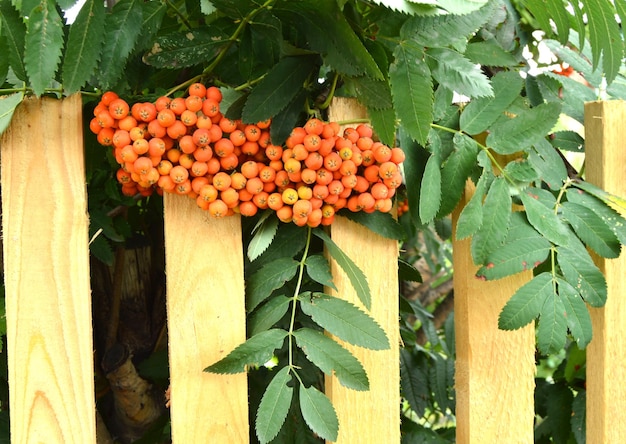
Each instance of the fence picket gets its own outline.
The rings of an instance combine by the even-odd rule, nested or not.
[[[596,263],[606,276],[608,297],[604,308],[591,308],[593,338],[587,350],[587,406],[586,439],[588,444],[622,442],[626,433],[626,386],[621,382],[626,380],[626,334],[624,334],[624,323],[626,319],[626,255],[622,252],[621,257],[614,259],[597,259]],[[626,197],[626,150],[623,145],[626,138],[626,101],[589,102],[585,105],[586,179],[610,193]]]
[[[95,442],[95,406],[88,240],[88,225],[82,130],[82,104],[80,94],[63,100],[27,98],[17,108],[11,124],[1,138],[2,174],[2,213],[7,333],[7,343],[11,433],[11,443],[73,443],[82,444]]]
[[[469,239],[453,242],[454,290],[456,350],[456,367],[455,371],[457,432],[456,443],[464,444],[533,443],[535,352],[534,323],[516,331],[502,331],[498,329],[498,316],[503,306],[518,288],[531,278],[531,272],[525,272],[499,280],[483,282],[474,277],[477,269],[472,260]],[[456,233],[456,223],[461,208],[470,200],[474,186],[467,185],[463,200],[453,215],[453,233]]]
[[[171,419],[172,439],[175,444],[212,442],[217,444],[248,443],[248,403],[246,374],[222,375],[203,372],[204,368],[222,358],[246,339],[245,302],[243,271],[243,250],[239,215],[215,220],[207,212],[198,208],[194,200],[184,196],[165,194],[164,199],[167,296],[171,398]]]

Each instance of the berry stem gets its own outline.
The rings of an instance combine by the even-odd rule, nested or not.
[[[332,80],[330,89],[327,97],[323,103],[318,106],[319,109],[323,110],[328,108],[334,96],[339,77],[339,73],[335,72]]]

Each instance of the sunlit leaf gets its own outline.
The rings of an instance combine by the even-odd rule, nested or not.
[[[425,168],[420,189],[419,210],[420,219],[424,225],[428,223],[437,215],[441,204],[442,194],[442,184],[441,177],[440,160],[438,156],[434,154],[429,158]]]
[[[406,234],[403,228],[393,216],[389,213],[383,213],[376,211],[372,213],[345,211],[340,211],[339,214],[344,217],[360,224],[368,228],[375,233],[381,236],[389,239],[400,240],[405,238]]]
[[[608,84],[610,84],[616,77],[622,63],[624,51],[622,38],[619,25],[615,19],[615,10],[612,4],[606,0],[585,0],[583,10],[587,14],[588,20],[589,39],[592,51],[592,62],[595,68],[602,59],[602,67]]]
[[[626,245],[626,219],[614,209],[598,198],[579,189],[575,188],[569,188],[566,193],[568,201],[584,206],[592,211],[601,218],[604,223],[612,230],[622,245]]]
[[[567,247],[558,247],[557,262],[564,276],[566,281],[570,283],[589,305],[596,307],[602,307],[606,301],[607,291],[606,281],[603,274],[596,266],[582,243],[572,236]]]
[[[26,25],[25,25],[11,1],[0,1],[0,34],[6,38],[4,49],[9,65],[18,79],[26,82],[26,69],[24,63],[24,51],[26,31]]]
[[[552,242],[559,245],[567,245],[569,238],[569,234],[568,229],[561,218],[556,215],[553,208],[549,208],[537,199],[532,188],[519,194],[523,204],[529,221],[537,231],[543,235]]]
[[[483,207],[483,221],[482,225],[472,238],[471,247],[472,256],[475,264],[485,264],[487,259],[490,254],[501,246],[506,238],[511,211],[512,200],[509,193],[508,185],[503,177],[499,177],[493,181],[486,196]]]
[[[278,230],[279,221],[277,218],[269,217],[264,220],[256,231],[248,246],[247,253],[249,260],[253,261],[261,255],[271,244],[275,237]]]
[[[498,325],[500,329],[507,330],[513,330],[518,329],[528,324],[538,317],[547,298],[554,293],[554,284],[550,273],[545,272],[538,275],[518,289],[505,305],[499,316]]]
[[[602,257],[609,258],[615,258],[619,256],[621,251],[621,244],[614,233],[598,214],[586,207],[572,202],[563,202],[561,206],[565,218],[573,228],[579,238],[589,247]]]
[[[471,62],[461,54],[453,50],[444,48],[432,48],[426,51],[427,58],[435,63],[429,63],[433,77],[442,85],[460,94],[470,97],[478,97],[493,96],[493,91],[489,79],[481,72],[480,68]]]
[[[1,97],[0,100],[0,135],[4,132],[10,124],[12,118],[15,110],[17,106],[21,103],[24,97],[24,92],[18,92],[10,95]]]

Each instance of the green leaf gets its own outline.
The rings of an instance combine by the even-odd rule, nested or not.
[[[623,210],[626,210],[626,199],[622,197],[609,193],[594,185],[588,182],[582,181],[577,181],[572,184],[599,199],[609,206],[615,208],[615,207],[620,208]]]
[[[272,118],[272,123],[270,129],[272,143],[277,144],[283,144],[293,129],[298,124],[308,96],[306,90],[303,89],[287,106],[285,109]]]
[[[482,174],[477,183],[474,193],[468,202],[462,210],[457,221],[455,237],[458,241],[473,235],[479,230],[482,225],[483,219],[483,208],[482,203],[487,189],[494,177],[490,170],[484,169]]]
[[[436,63],[429,63],[433,77],[442,85],[460,94],[470,97],[478,97],[493,96],[493,91],[489,80],[476,65],[459,53],[453,50],[445,48],[431,48],[426,51],[426,55]]]
[[[525,209],[526,214],[529,221],[537,231],[543,235],[552,242],[558,245],[567,245],[569,238],[569,231],[563,220],[556,215],[553,208],[549,208],[539,201],[535,193],[538,190],[532,189],[528,189],[521,193],[520,197]]]
[[[555,292],[547,292],[545,301],[541,309],[537,331],[537,342],[539,350],[543,353],[548,354],[558,353],[565,345],[567,337],[567,325],[566,321],[565,308],[561,299]]]
[[[268,330],[274,326],[284,316],[288,309],[292,299],[284,296],[275,296],[255,310],[248,318],[248,327],[251,337],[263,331]]]
[[[417,15],[433,13],[437,11],[434,5],[423,4],[421,3],[417,3],[411,0],[372,0],[372,2],[386,7],[395,11],[400,12],[406,14],[417,14]]]
[[[106,51],[103,51],[98,72],[98,77],[101,89],[107,89],[114,85],[120,78],[128,57],[133,49],[140,33],[143,17],[142,1],[138,0],[121,0],[114,5],[110,14],[108,14],[105,20],[105,31],[102,41],[106,43]]]
[[[144,62],[157,68],[183,68],[205,63],[213,59],[228,42],[229,34],[229,29],[223,26],[210,26],[212,27],[177,32],[164,35],[158,37],[148,52],[143,57]]]
[[[518,289],[507,303],[506,303],[499,316],[498,325],[500,329],[507,330],[516,330],[532,322],[540,313],[544,304],[548,297],[554,293],[554,284],[550,273],[545,272],[538,275]]]
[[[488,280],[498,279],[524,271],[535,267],[544,261],[548,256],[552,245],[548,240],[531,227],[522,213],[518,212],[513,212],[511,217],[508,234],[505,243],[499,248],[494,251],[488,256],[486,265],[480,268],[477,273],[477,277],[482,277]]]
[[[307,257],[305,262],[306,266],[306,271],[310,278],[319,283],[327,287],[338,290],[332,281],[333,277],[331,273],[330,266],[327,259],[321,254],[315,254]]]
[[[515,117],[493,125],[487,138],[486,144],[500,154],[512,154],[516,152],[521,151],[535,144],[545,137],[554,127],[560,115],[560,106],[558,103],[550,102],[523,111]]]
[[[275,237],[278,230],[279,220],[274,217],[265,218],[255,233],[248,246],[247,253],[249,260],[253,261],[259,257],[271,244]]]
[[[536,396],[538,408],[542,408],[543,417],[541,422],[535,429],[535,436],[538,442],[548,439],[553,442],[564,443],[570,442],[570,424],[572,409],[572,398],[573,400],[572,388],[566,384],[561,379],[551,383],[542,379],[542,383],[537,388]]]
[[[477,165],[477,161],[478,147],[475,140],[464,134],[456,132],[453,139],[454,150],[446,159],[443,163],[441,171],[441,185],[445,184],[445,193],[442,193],[441,203],[437,217],[444,217],[451,213],[457,205],[462,195],[468,178]]]
[[[340,210],[339,214],[347,218],[368,228],[375,233],[388,239],[401,240],[405,238],[406,234],[403,228],[393,216],[389,213],[383,213],[376,211],[371,213],[361,212],[344,211]]]
[[[299,394],[300,407],[304,420],[311,430],[323,439],[330,441],[336,441],[339,427],[337,415],[329,399],[321,392],[312,386],[307,389],[304,385],[300,385]]]
[[[398,278],[400,281],[419,282],[423,282],[421,274],[416,267],[399,257],[398,260]]]
[[[469,43],[464,53],[465,57],[469,59],[473,63],[485,66],[508,67],[517,65],[519,62],[518,58],[509,52],[505,51],[496,41],[483,41],[481,42],[477,42]],[[503,73],[508,72],[515,72],[513,71],[503,71]]]
[[[266,264],[277,259],[288,257],[293,257],[303,249],[306,243],[306,233],[302,227],[299,227],[294,224],[279,224],[278,230],[273,241],[261,256],[252,264],[257,265]]]
[[[11,1],[4,0],[0,2],[0,34],[6,38],[6,43],[3,47],[10,66],[13,72],[17,78],[23,81],[27,81],[26,70],[24,63],[24,52],[26,29],[25,25]]]
[[[512,71],[504,71],[497,74],[492,78],[493,96],[489,97],[483,97],[472,100],[463,110],[460,117],[460,128],[465,132],[472,135],[478,134],[484,131],[488,128],[498,119],[502,116],[505,111],[521,93],[523,81],[518,72]]]
[[[602,220],[600,216],[590,209],[584,206],[571,202],[564,202],[561,206],[565,218],[573,228],[578,237],[590,248],[594,250],[599,255],[606,258],[615,258],[619,257],[621,249],[621,245],[616,236],[606,223]]]
[[[316,323],[335,336],[354,345],[373,350],[384,350],[390,347],[388,339],[384,331],[373,318],[349,302],[323,293],[314,293],[312,298],[299,298],[302,311],[313,319]]]
[[[571,428],[577,443],[584,443],[586,438],[586,390],[579,390],[576,395],[572,404],[571,423]]]
[[[606,0],[585,0],[583,11],[587,13],[588,21],[589,39],[592,51],[592,62],[594,67],[598,66],[600,60],[602,55],[602,66],[608,85],[612,82],[618,74],[623,58],[623,43],[619,25],[615,19],[615,12],[614,8],[610,2]]]
[[[600,69],[594,70],[590,61],[579,52],[554,40],[548,39],[544,39],[546,46],[561,60],[566,63],[583,76],[585,80],[595,87],[599,87],[602,79],[602,74]]]
[[[378,80],[367,77],[356,77],[351,79],[350,79],[354,84],[358,101],[364,105],[369,109],[378,109],[378,110],[392,107],[392,99],[390,87],[388,82],[384,80]]]
[[[335,341],[321,332],[306,328],[302,328],[293,333],[297,344],[303,351],[309,360],[318,367],[325,373],[330,376],[334,373],[342,386],[359,391],[364,391],[369,390],[369,381],[366,373],[360,362],[350,352]]]
[[[265,364],[273,355],[274,351],[281,347],[288,332],[280,329],[272,329],[260,333],[250,338],[245,342],[239,345],[222,359],[204,369],[205,372],[224,374],[232,374],[244,372],[251,366],[257,366]]]
[[[505,176],[516,182],[520,186],[524,188],[531,183],[539,179],[539,175],[532,164],[526,159],[518,159],[510,162],[505,166],[504,171]]]
[[[554,148],[547,140],[543,139],[535,144],[533,148],[529,151],[528,159],[537,171],[542,179],[548,186],[551,190],[559,190],[564,182],[567,178],[567,171],[562,159]]]
[[[396,114],[401,124],[412,138],[421,144],[425,146],[432,121],[433,85],[430,70],[424,60],[423,50],[417,45],[410,41],[404,41],[397,45],[394,51],[394,61],[390,67],[390,76],[391,90]]]
[[[593,262],[584,246],[575,237],[571,237],[568,247],[559,247],[557,251],[557,261],[560,268],[566,281],[570,283],[580,294],[587,303],[594,307],[600,307],[604,305],[606,301],[607,293],[606,281],[602,273]]]
[[[346,274],[354,289],[359,299],[368,310],[371,308],[371,292],[365,275],[362,271],[335,243],[323,230],[317,229],[312,232],[322,240],[331,256]]]
[[[303,87],[303,83],[312,73],[315,66],[312,57],[286,57],[276,64],[253,90],[250,94],[243,109],[242,118],[245,122],[258,122],[272,117],[285,108],[297,95]]]
[[[141,32],[138,38],[134,51],[146,51],[151,47],[157,34],[161,28],[164,16],[168,8],[166,4],[157,2],[144,2],[142,6],[143,11],[142,18]]]
[[[590,314],[585,303],[576,289],[569,283],[557,276],[558,293],[563,305],[565,312],[564,316],[572,336],[580,348],[584,348],[588,345],[592,338],[592,327]]]
[[[294,389],[287,384],[291,381],[290,368],[285,366],[273,376],[264,393],[258,408],[256,416],[255,429],[260,442],[264,444],[270,442],[277,435],[285,421],[291,404]]]
[[[577,133],[573,131],[558,131],[553,134],[550,139],[550,143],[555,147],[559,149],[569,151],[581,153],[584,152],[584,139]]]
[[[4,133],[4,132],[9,126],[15,110],[22,101],[24,97],[24,92],[19,92],[6,96],[0,97],[0,134]]]
[[[211,0],[211,3],[221,12],[234,19],[242,19],[248,15],[251,11],[258,7],[259,3],[251,0],[239,0],[235,1],[229,0]]]
[[[422,415],[427,405],[426,401],[431,396],[428,385],[428,379],[425,371],[419,364],[414,354],[406,348],[400,348],[400,372],[401,392],[403,397],[409,402],[411,409],[419,415]]]
[[[80,10],[75,20],[70,27],[62,70],[63,86],[66,94],[71,94],[81,89],[94,72],[100,56],[101,42],[100,38],[104,31],[104,22],[105,10],[103,1],[93,0],[87,0]]]
[[[601,200],[577,188],[569,188],[566,193],[568,201],[581,205],[589,209],[602,219],[603,222],[606,223],[616,236],[622,245],[626,245],[626,220],[615,210]]]
[[[396,129],[396,115],[393,107],[378,109],[368,109],[368,114],[373,128],[381,142],[389,146],[393,146],[395,143]]]
[[[270,296],[273,291],[283,286],[284,283],[295,276],[299,263],[293,259],[288,257],[284,257],[265,264],[262,268],[251,275],[246,284],[247,308],[251,312],[257,305]]]
[[[437,0],[438,6],[444,9],[450,14],[455,14],[462,15],[471,13],[476,11],[488,2],[488,0]]]
[[[512,200],[509,193],[508,185],[503,177],[498,177],[493,182],[486,196],[483,207],[483,221],[482,225],[472,238],[471,247],[472,256],[475,264],[484,264],[490,254],[501,246],[506,238],[511,212]]]
[[[427,161],[420,189],[419,213],[422,224],[427,224],[434,219],[438,212],[441,204],[442,194],[442,182],[439,156],[433,153]]]
[[[57,10],[53,0],[42,0],[29,14],[25,39],[24,60],[25,65],[33,91],[38,96],[44,93],[45,88],[49,87],[55,78],[55,73],[60,62],[64,41],[62,20]]]

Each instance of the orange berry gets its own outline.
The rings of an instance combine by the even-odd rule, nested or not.
[[[113,145],[113,139],[115,134],[115,130],[113,128],[107,127],[105,128],[101,128],[101,129],[97,134],[97,139],[100,144],[104,146],[109,146]]]
[[[390,160],[391,158],[391,149],[387,146],[381,144],[373,150],[374,155],[374,159],[380,164],[381,164]]]
[[[187,127],[180,120],[176,120],[176,121],[166,129],[167,133],[167,135],[173,139],[178,139],[187,134]]]
[[[168,160],[161,160],[157,166],[157,169],[161,175],[168,175],[174,165]]]
[[[222,99],[222,94],[219,88],[215,87],[216,86],[212,86],[206,89],[206,98],[214,101],[219,103]]]
[[[187,109],[186,106],[185,101],[186,100],[181,97],[176,98],[172,99],[169,105],[169,109],[179,116]]]
[[[259,209],[264,209],[268,207],[268,201],[269,193],[265,191],[261,191],[263,192],[258,193],[253,196],[252,200]]]
[[[215,174],[219,172],[221,168],[220,160],[216,157],[212,157],[207,161],[208,169],[208,174],[214,175]]]
[[[176,116],[173,111],[168,108],[165,108],[158,112],[157,116],[156,118],[159,123],[161,126],[166,128],[174,124],[177,120],[176,121]]]
[[[327,139],[338,135],[340,130],[340,128],[337,122],[329,122],[329,123],[324,124],[323,129],[321,134],[322,138]]]
[[[309,187],[305,185],[300,185],[302,186],[298,186],[297,190],[298,196],[301,200],[309,200],[313,197],[313,193],[312,188]]]
[[[161,125],[159,121],[157,120],[153,120],[148,123],[147,130],[149,134],[153,137],[163,138],[167,136],[167,129]]]
[[[185,100],[185,105],[187,109],[187,111],[190,111],[194,113],[194,114],[202,109],[203,104],[203,100],[201,97],[194,95],[189,95]]]
[[[313,134],[318,136],[321,135],[324,129],[324,123],[320,120],[316,118],[311,118],[305,123],[304,128],[307,134]]]
[[[280,220],[285,223],[291,222],[293,218],[293,212],[292,207],[288,205],[284,205],[276,210],[276,214],[279,219]]]
[[[220,130],[221,128],[224,133],[230,133],[237,129],[237,122],[234,120],[223,117],[220,120],[218,126],[219,124]]]
[[[358,195],[357,199],[358,205],[361,209],[365,210],[370,209],[374,207],[376,201],[374,198],[371,194],[371,193],[366,192]]]
[[[323,217],[321,209],[313,209],[311,213],[308,216],[307,221],[307,225],[311,227],[316,227],[320,225]]]
[[[198,176],[200,177],[195,177],[191,179],[192,191],[196,193],[197,194],[199,194],[201,189],[206,185],[210,183],[209,179],[205,176]]]
[[[285,204],[292,205],[296,202],[299,198],[298,194],[296,190],[292,188],[288,188],[283,191],[282,195],[282,199]]]
[[[381,179],[389,179],[393,177],[398,170],[398,168],[396,164],[390,161],[387,161],[380,164],[378,173]]]
[[[394,163],[398,165],[403,162],[404,162],[405,158],[405,154],[403,150],[398,147],[396,147],[391,149],[391,158],[390,160]]]
[[[192,166],[195,161],[195,158],[190,154],[186,153],[182,153],[179,158],[178,161],[179,164],[188,170],[190,170]]]
[[[275,181],[276,185],[280,187],[284,187],[288,185],[290,181],[289,180],[288,173],[284,170],[277,170],[276,175]]]
[[[183,153],[191,154],[195,151],[197,147],[193,141],[193,137],[190,135],[184,135],[179,139],[178,143],[179,147]]]
[[[220,158],[219,161],[220,165],[223,170],[229,171],[234,169],[238,166],[239,162],[238,156],[234,153],[232,153]]]
[[[140,120],[144,122],[149,122],[154,120],[157,116],[158,111],[155,105],[149,102],[139,104],[141,105],[138,108],[138,116],[137,120]]]
[[[250,141],[246,141],[241,147],[241,152],[245,155],[251,156],[255,156],[259,151],[259,144],[256,142]]]
[[[380,168],[378,165],[372,164],[364,169],[363,174],[363,175],[368,182],[372,183],[376,183],[378,182],[380,178],[379,173]]]
[[[387,187],[391,189],[395,189],[399,187],[402,183],[402,176],[401,174],[398,170],[392,177],[384,179],[383,182]]]
[[[210,117],[207,116],[202,113],[199,113],[201,114],[197,116],[196,127],[199,128],[207,129],[212,127],[213,123]]]
[[[148,143],[149,146],[148,153],[151,156],[161,156],[165,153],[166,149],[165,143],[162,138],[154,137],[149,140]]]
[[[201,83],[196,82],[196,83],[191,84],[188,89],[188,92],[189,96],[196,96],[201,98],[205,98],[206,94],[207,88]]]
[[[177,183],[174,189],[175,194],[184,195],[189,194],[191,191],[191,183],[189,179],[188,179],[181,183]]]
[[[266,120],[259,122],[256,123],[256,126],[261,129],[265,129],[269,128],[271,123],[271,119],[266,119]]]
[[[118,123],[118,128],[122,130],[129,131],[134,127],[136,127],[138,123],[136,119],[133,117],[129,115],[124,118],[119,120]]]
[[[374,199],[378,200],[381,199],[385,199],[388,197],[389,193],[389,189],[384,183],[380,182],[373,185],[372,186],[370,192],[374,198]]]
[[[120,152],[120,156],[123,162],[128,163],[134,163],[135,159],[136,161],[138,157],[138,155],[135,151],[132,145],[128,145],[124,147],[123,147]]]
[[[208,172],[208,164],[205,162],[196,161],[192,164],[190,172],[192,176],[197,177],[205,176]]]
[[[296,218],[306,218],[311,213],[312,209],[312,205],[310,201],[306,200],[300,199],[293,204],[293,216]]]
[[[333,173],[325,168],[320,168],[317,172],[317,178],[316,182],[317,184],[328,185],[333,179]]]
[[[385,213],[391,211],[391,210],[393,206],[393,202],[390,198],[386,198],[384,199],[376,200],[374,207],[377,210]]]
[[[305,129],[301,127],[295,127],[291,132],[285,143],[285,144],[288,148],[292,148],[297,144],[303,143],[304,137],[307,133]]]
[[[108,110],[101,112],[95,116],[100,127],[103,128],[111,128],[115,126],[115,121],[113,117],[111,115]]]
[[[123,184],[130,183],[132,179],[131,180],[131,176],[128,172],[121,168],[119,168],[116,172],[116,177],[119,183]]]
[[[364,177],[359,175],[356,176],[357,180],[357,184],[354,186],[353,190],[358,193],[360,193],[364,192],[368,190],[370,186],[370,182]]]
[[[199,191],[198,193],[200,197],[204,200],[208,202],[212,202],[216,200],[218,196],[219,192],[218,191],[214,186],[210,184],[205,184],[207,185],[202,186]]]
[[[221,199],[217,199],[210,203],[208,211],[210,215],[214,217],[219,218],[226,216],[228,212],[228,207]]]
[[[231,177],[228,173],[221,171],[214,175],[213,180],[213,186],[220,191],[224,190],[230,187],[232,181]]]
[[[274,210],[278,210],[280,208],[284,206],[284,202],[283,202],[281,193],[275,192],[268,195],[267,200],[267,205],[270,209]]]
[[[343,137],[349,140],[353,143],[357,143],[356,142],[360,136],[356,129],[351,127],[349,127],[344,130]]]
[[[341,182],[341,181],[337,180],[333,180],[328,186],[329,192],[332,196],[332,194],[337,194],[337,195],[341,194],[344,190],[345,188]]]
[[[229,136],[229,140],[233,143],[234,146],[242,146],[246,141],[247,140],[245,134],[242,130],[237,129],[233,131],[232,131]]]
[[[305,184],[309,184],[310,185],[316,183],[317,177],[317,173],[315,170],[308,168],[304,168],[306,169],[301,170],[301,179]]]
[[[283,152],[283,148],[281,146],[275,145],[269,145],[265,150],[265,154],[269,160],[280,160],[282,157]]]
[[[234,146],[231,140],[224,138],[220,138],[214,145],[214,153],[220,157],[224,157],[234,152]]]
[[[263,182],[266,183],[274,182],[274,181],[276,177],[276,170],[275,170],[269,166],[264,166],[258,171],[258,175]]]
[[[264,184],[262,180],[258,177],[254,177],[247,180],[245,187],[248,192],[254,195],[259,193],[263,191],[264,189]]]
[[[331,153],[324,157],[324,165],[327,170],[332,171],[336,171],[340,168],[342,163],[342,159],[341,158],[337,152],[331,152]]]
[[[209,117],[213,117],[217,116],[220,112],[220,110],[219,103],[212,99],[208,98],[203,102],[202,111],[205,115]]]
[[[171,178],[169,175],[161,175],[159,179],[158,178],[157,186],[167,192],[173,192],[174,188],[175,188],[176,184]]]
[[[261,135],[261,131],[256,125],[252,124],[249,124],[245,126],[243,131],[247,140],[249,141],[256,142],[260,139]]]
[[[175,183],[178,184],[184,183],[188,179],[189,175],[189,171],[184,167],[180,165],[177,165],[172,167],[169,173],[170,176]]]
[[[196,125],[198,119],[197,114],[193,111],[192,111],[188,109],[184,111],[183,111],[181,115],[180,116],[180,120],[184,125],[188,127]]]
[[[307,134],[304,138],[303,143],[304,147],[310,152],[318,151],[321,145],[322,141],[322,139],[316,134]]]
[[[355,163],[350,159],[346,160],[343,160],[343,161],[338,171],[342,174],[340,175],[346,176],[355,175],[357,172],[357,167]]]
[[[252,201],[249,201],[245,202],[241,202],[239,205],[239,211],[242,216],[246,216],[249,217],[254,216],[258,212],[258,208],[256,204]]]
[[[213,156],[213,151],[210,146],[206,145],[208,146],[197,147],[195,151],[193,153],[194,158],[199,161],[206,162],[208,162]]]
[[[240,202],[239,195],[238,191],[230,187],[220,192],[220,199],[226,204],[228,208],[233,208],[237,206]]]
[[[100,101],[104,106],[108,107],[112,101],[119,98],[118,94],[112,91],[107,91],[102,94],[102,96]]]
[[[299,172],[301,169],[301,165],[300,161],[299,161],[294,158],[289,158],[284,164],[284,170],[288,173],[292,173]]]
[[[138,155],[142,155],[147,153],[149,149],[149,142],[145,139],[137,139],[132,143],[133,148]]]
[[[179,149],[175,148],[177,149],[171,149],[166,151],[166,155],[167,159],[173,163],[178,163],[181,155],[182,155],[182,153]]]
[[[241,166],[241,173],[248,179],[259,176],[259,166],[257,162],[252,160],[251,160],[244,162]]]
[[[292,152],[291,153],[293,158],[297,160],[301,161],[305,160],[308,156],[309,155],[309,151],[307,150],[303,144],[297,144],[292,148]]]
[[[237,190],[241,190],[245,188],[246,187],[247,179],[241,172],[236,172],[230,175],[231,179],[231,187]]]
[[[340,179],[343,186],[348,189],[352,189],[357,185],[358,181],[357,176],[355,175],[348,175],[344,176]]]
[[[158,113],[159,111],[169,108],[169,105],[171,101],[170,97],[162,96],[158,98],[157,98],[155,102],[155,107]]]

